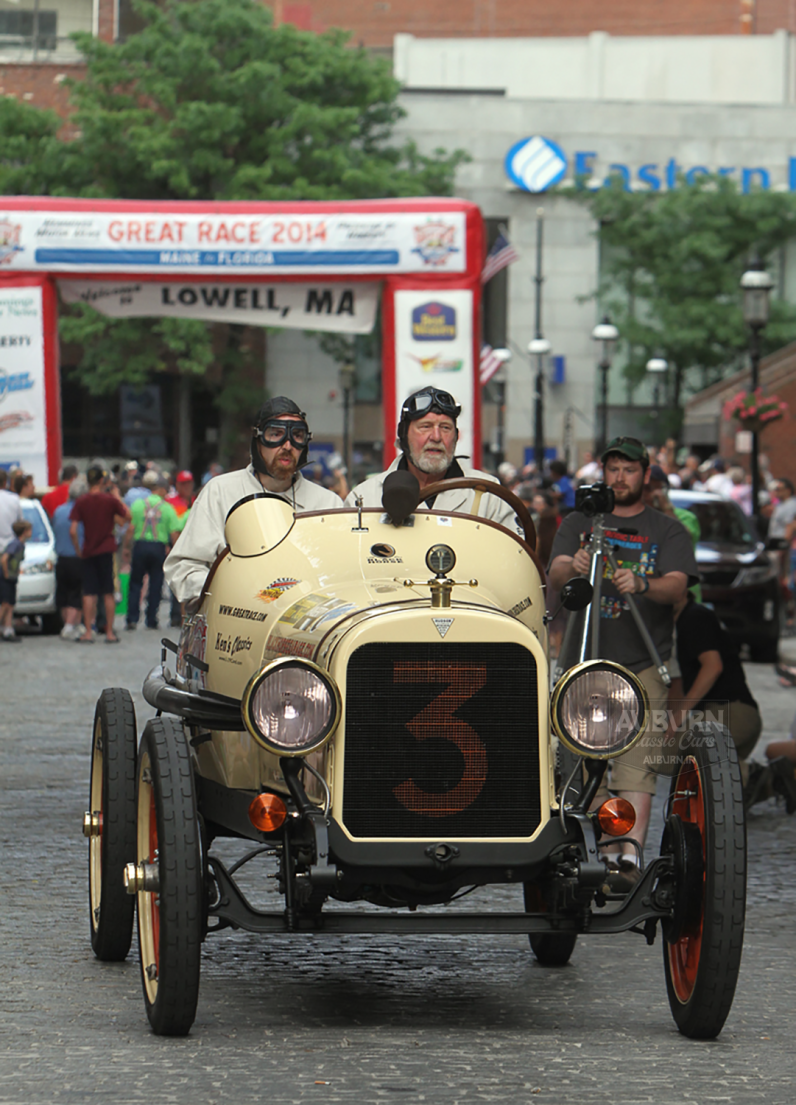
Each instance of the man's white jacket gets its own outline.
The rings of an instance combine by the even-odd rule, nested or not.
[[[401,458],[399,455],[387,470],[362,482],[351,491],[345,501],[346,506],[356,506],[356,497],[361,495],[364,507],[381,507],[384,479],[391,473],[397,470]],[[518,528],[514,510],[503,500],[487,493],[482,496],[477,515],[498,522],[515,533]],[[446,512],[473,513],[472,507],[477,493],[473,489],[445,491],[437,496],[433,505],[434,510]],[[463,468],[462,472],[465,477],[487,480],[496,483],[500,482],[491,475],[475,469]],[[421,503],[417,509],[424,510],[432,509],[425,503]]]
[[[247,468],[220,475],[209,480],[194,503],[179,539],[165,561],[165,576],[168,584],[178,600],[184,602],[199,595],[210,567],[226,545],[225,522],[230,509],[243,498],[263,492],[263,488],[251,463]],[[336,509],[342,508],[342,503],[338,495],[306,479],[298,473],[291,487],[279,495],[293,507],[295,512]]]

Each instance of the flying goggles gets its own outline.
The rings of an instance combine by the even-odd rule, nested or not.
[[[261,444],[268,448],[275,448],[281,446],[289,439],[292,445],[299,450],[309,443],[312,436],[305,421],[272,419],[267,421],[261,426],[255,428],[254,435]]]
[[[449,392],[431,387],[423,390],[408,397],[404,402],[401,409],[401,420],[413,421],[433,408],[437,408],[441,413],[455,420],[461,412],[461,408]]]

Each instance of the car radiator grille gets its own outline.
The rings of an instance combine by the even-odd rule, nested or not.
[[[352,654],[347,670],[343,821],[354,837],[492,837],[532,835],[540,821],[537,670],[533,654],[518,644],[440,643],[429,644],[385,643],[363,645]]]

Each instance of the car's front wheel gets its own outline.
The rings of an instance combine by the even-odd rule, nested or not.
[[[530,945],[536,959],[542,967],[559,967],[567,964],[573,952],[578,935],[569,933],[530,933],[529,938]],[[524,901],[526,913],[546,912],[547,908],[544,897],[536,883],[525,883],[524,888]]]
[[[712,1039],[721,1031],[732,1004],[740,966],[744,931],[746,864],[745,833],[741,781],[736,752],[728,732],[718,725],[696,726],[673,775],[669,797],[670,814],[661,851],[673,855],[675,879],[674,917],[664,927],[663,955],[668,996],[672,1013],[681,1033],[692,1038]]]
[[[141,975],[147,1016],[154,1031],[161,1035],[187,1035],[194,1021],[198,999],[204,899],[199,827],[191,759],[183,728],[176,719],[161,717],[148,722],[142,735],[138,760],[137,813],[137,861],[135,878]]]

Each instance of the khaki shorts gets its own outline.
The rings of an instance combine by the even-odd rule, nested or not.
[[[608,761],[605,783],[611,792],[640,792],[655,795],[657,782],[660,775],[668,776],[671,772],[671,765],[667,763],[664,754],[663,741],[667,728],[668,688],[664,683],[656,667],[653,665],[636,674],[646,689],[649,700],[651,715],[651,724],[642,738],[629,752]]]

